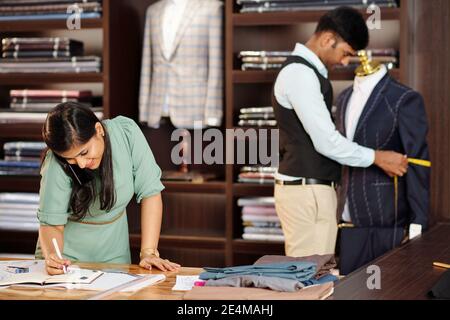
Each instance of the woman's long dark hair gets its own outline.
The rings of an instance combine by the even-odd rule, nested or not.
[[[70,208],[75,220],[81,220],[86,216],[97,195],[96,188],[96,184],[93,171],[88,169],[82,169],[75,165],[70,165],[65,159],[58,155],[69,150],[76,145],[81,145],[87,143],[96,133],[95,125],[99,120],[91,109],[79,103],[73,102],[65,102],[58,105],[53,109],[49,113],[43,127],[42,134],[43,138],[49,149],[53,151],[56,159],[68,176],[72,178],[72,191],[70,199]],[[100,165],[98,169],[101,183],[100,200],[100,209],[110,211],[116,202],[116,196],[114,186],[112,160],[111,147],[107,129],[102,125],[105,133],[104,139],[105,145],[104,151]]]

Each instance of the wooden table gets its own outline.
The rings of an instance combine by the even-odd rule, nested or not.
[[[439,279],[446,269],[432,266],[434,261],[450,264],[450,224],[446,223],[437,225],[420,237],[413,240],[405,245],[386,254],[374,261],[350,274],[345,278],[339,281],[335,287],[335,291],[331,299],[340,300],[358,299],[369,300],[421,300],[428,299],[427,293]],[[375,265],[380,267],[381,275],[381,289],[368,290],[367,281],[372,274],[367,273],[367,267],[370,265]]]
[[[176,275],[197,275],[204,270],[200,268],[189,268],[183,267],[177,272],[165,272],[166,278],[164,282],[147,287],[132,293],[115,293],[106,298],[113,300],[181,300],[184,293],[183,291],[171,291],[172,287],[175,285]],[[65,300],[86,299],[98,293],[98,291],[74,290],[50,288],[21,288],[17,286],[13,286],[6,289],[0,289],[0,300]],[[154,269],[150,271],[135,265],[107,264],[87,263],[75,263],[83,268],[99,270],[110,269],[120,270],[134,274],[161,274],[161,271]],[[9,260],[7,259],[0,259],[1,260]]]

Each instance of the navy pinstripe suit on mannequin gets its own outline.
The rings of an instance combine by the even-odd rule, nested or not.
[[[394,181],[376,166],[365,168],[344,167],[341,186],[338,191],[338,218],[342,216],[346,199],[351,220],[356,228],[343,228],[340,237],[340,272],[346,274],[371,261],[401,243],[404,236],[404,230],[411,224],[420,224],[424,230],[428,224],[430,169],[410,164],[407,175],[399,179],[397,216],[395,212]],[[379,150],[392,150],[406,155],[410,158],[429,160],[429,153],[426,138],[428,127],[423,99],[419,93],[401,84],[386,74],[375,86],[363,109],[356,127],[353,140],[360,145]],[[341,134],[346,135],[345,121],[347,108],[354,89],[350,87],[339,96],[337,102],[336,125]]]

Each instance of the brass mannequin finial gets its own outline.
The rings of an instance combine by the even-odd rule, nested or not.
[[[367,53],[365,50],[361,50],[357,53],[360,59],[361,65],[356,68],[355,72],[356,76],[361,77],[369,76],[370,75],[375,73],[381,69],[381,64],[377,61],[373,61],[368,59]]]

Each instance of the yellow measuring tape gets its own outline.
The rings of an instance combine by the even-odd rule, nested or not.
[[[408,158],[408,163],[409,163],[420,166],[427,167],[431,167],[431,162],[427,160],[424,160],[412,158]],[[398,202],[398,176],[395,176],[394,179],[395,199],[395,215],[397,218]]]

